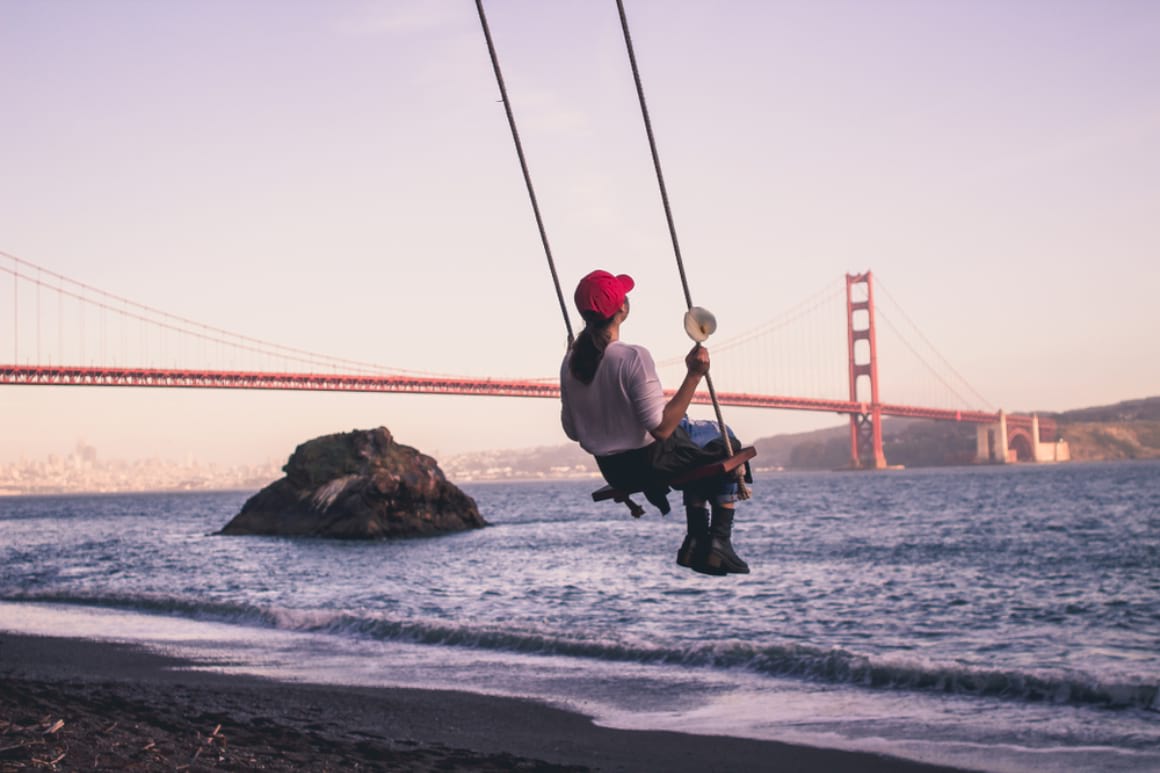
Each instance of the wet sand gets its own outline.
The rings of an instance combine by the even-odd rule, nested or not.
[[[149,653],[131,646],[75,639],[31,637],[0,632],[0,769],[210,771],[214,770],[327,771],[352,770],[459,771],[799,771],[945,771],[949,769],[874,755],[725,737],[596,727],[587,717],[529,701],[453,691],[308,685],[188,669],[196,663]]]

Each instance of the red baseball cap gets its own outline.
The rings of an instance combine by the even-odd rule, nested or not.
[[[595,270],[581,279],[574,294],[575,304],[581,313],[588,311],[595,312],[605,319],[611,318],[622,306],[628,293],[635,287],[634,279],[625,274],[615,275],[603,270]]]

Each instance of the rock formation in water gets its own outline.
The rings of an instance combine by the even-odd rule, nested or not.
[[[282,470],[287,474],[249,499],[240,512],[220,532],[227,535],[249,534],[367,539],[429,535],[487,526],[474,501],[446,479],[434,459],[395,441],[385,426],[373,430],[359,430],[316,438],[298,446]]]

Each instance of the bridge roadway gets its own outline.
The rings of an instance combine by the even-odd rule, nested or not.
[[[429,377],[406,375],[360,375],[313,373],[292,373],[136,368],[25,365],[0,365],[0,384],[12,385],[201,388],[373,392],[550,398],[559,398],[559,385],[553,380],[512,380]],[[846,400],[719,392],[718,401],[723,405],[771,409],[802,410],[843,414],[868,414],[873,406],[869,403]],[[999,413],[923,407],[883,403],[878,406],[881,415],[993,425],[999,421]],[[1032,428],[1032,416],[1009,413],[1006,417],[1008,427]],[[1054,420],[1040,418],[1040,432],[1053,437]],[[711,401],[707,392],[699,392],[694,398],[695,403],[707,404]]]

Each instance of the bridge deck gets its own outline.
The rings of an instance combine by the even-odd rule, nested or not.
[[[406,375],[381,375],[263,372],[0,364],[0,384],[25,385],[198,388],[376,392],[551,398],[559,399],[559,385],[553,381],[422,377]],[[843,414],[869,414],[873,407],[869,403],[846,400],[720,392],[717,396],[721,405],[786,410],[802,410]],[[997,423],[999,413],[889,404],[877,405],[880,415],[984,424]],[[1008,414],[1009,425],[1030,427],[1033,418],[1025,415]],[[1054,430],[1054,420],[1040,419],[1040,430],[1045,434]],[[697,392],[694,403],[707,404],[711,402],[707,392]]]

